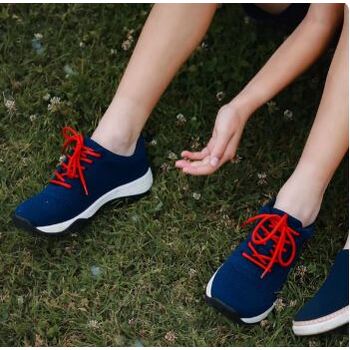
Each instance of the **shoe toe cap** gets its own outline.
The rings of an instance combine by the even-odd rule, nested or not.
[[[20,221],[34,227],[49,225],[54,224],[58,222],[63,221],[67,219],[67,215],[69,211],[69,205],[66,203],[61,203],[60,200],[44,194],[40,192],[39,194],[27,200],[22,203],[16,208],[14,212],[14,216],[15,220]]]
[[[211,297],[226,305],[231,309],[235,310],[242,318],[254,317],[263,313],[269,308],[271,307],[275,299],[275,295],[254,284],[254,279],[247,278],[243,272],[237,271],[237,269],[229,263],[224,263],[217,271],[211,282],[211,286],[210,291]],[[257,281],[258,284],[261,281]]]

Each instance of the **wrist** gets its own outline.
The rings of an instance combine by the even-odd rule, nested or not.
[[[260,105],[253,97],[253,96],[246,93],[242,91],[242,92],[235,97],[228,105],[235,110],[238,115],[246,122],[250,117],[260,106]]]

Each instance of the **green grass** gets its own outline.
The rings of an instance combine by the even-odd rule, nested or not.
[[[249,215],[255,212],[265,200],[275,194],[292,171],[300,155],[318,105],[331,56],[329,51],[316,66],[275,99],[277,108],[262,107],[248,124],[238,153],[243,158],[238,164],[228,164],[211,177],[192,178],[181,175],[168,157],[169,152],[178,153],[185,148],[203,144],[209,137],[218,107],[232,97],[266,60],[282,41],[285,33],[246,22],[239,5],[225,6],[219,10],[206,40],[207,48],[199,49],[180,72],[160,102],[145,130],[147,138],[156,140],[158,144],[147,147],[156,179],[149,197],[127,206],[109,205],[79,234],[56,240],[38,239],[13,227],[10,216],[18,203],[42,188],[50,176],[59,157],[61,141],[60,128],[68,123],[86,133],[91,133],[109,102],[131,53],[120,48],[129,30],[135,28],[135,41],[150,8],[148,5],[52,5],[0,5],[0,90],[3,100],[0,106],[0,346],[45,345],[120,345],[275,346],[348,346],[348,336],[338,331],[317,337],[298,338],[292,334],[291,323],[296,311],[321,285],[338,250],[342,248],[348,229],[348,159],[340,166],[326,194],[317,225],[317,234],[305,250],[300,263],[307,268],[305,275],[293,272],[281,294],[286,306],[270,315],[266,326],[246,327],[233,324],[205,304],[203,297],[205,286],[211,275],[229,253],[247,234],[239,225]],[[62,103],[56,112],[47,111],[48,102],[43,99],[48,94],[61,98]],[[43,53],[38,55],[32,47],[33,33],[42,33]],[[5,101],[14,99],[17,109],[11,113],[5,106]],[[188,119],[184,125],[177,125],[176,116],[180,112]],[[258,173],[267,173],[266,184],[258,185]],[[226,97],[221,103],[215,98],[218,91],[225,91]],[[282,117],[286,108],[293,112],[292,121]],[[192,193],[198,193],[202,196],[196,200]]]

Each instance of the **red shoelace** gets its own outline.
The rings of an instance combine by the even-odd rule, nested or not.
[[[100,157],[101,154],[88,147],[84,145],[84,138],[82,134],[80,134],[74,129],[70,127],[65,127],[62,129],[62,133],[64,140],[63,149],[63,153],[68,161],[60,164],[61,169],[54,172],[54,178],[49,182],[70,189],[72,185],[66,182],[66,178],[72,179],[79,178],[83,188],[86,195],[88,195],[88,190],[84,175],[85,167],[80,163],[83,162],[90,164],[93,163],[93,160],[89,159],[88,156],[96,157]],[[71,154],[67,153],[70,148],[72,150]]]
[[[250,218],[242,224],[244,226],[253,222],[259,221],[253,230],[250,241],[247,246],[251,249],[251,254],[244,252],[241,255],[264,270],[261,276],[262,279],[267,273],[271,271],[274,264],[278,264],[283,267],[288,267],[293,261],[295,257],[297,249],[295,239],[295,237],[300,235],[297,231],[293,230],[288,224],[288,215],[266,214],[260,214]],[[270,250],[268,255],[261,254],[257,250],[257,246],[266,245],[271,240],[274,242]],[[288,248],[291,250],[287,257],[283,257],[284,253],[286,253]]]

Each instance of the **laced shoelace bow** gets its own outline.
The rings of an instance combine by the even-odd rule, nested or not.
[[[281,215],[273,214],[260,214],[246,220],[243,224],[243,226],[250,224],[257,221],[258,222],[253,230],[248,246],[252,253],[243,252],[241,255],[264,270],[260,278],[264,278],[266,274],[272,271],[272,268],[276,263],[283,267],[288,267],[293,261],[296,255],[297,250],[295,238],[301,234],[292,229],[288,224],[288,215],[286,214]],[[256,247],[266,245],[271,240],[273,244],[267,255],[261,253],[260,254]],[[290,252],[287,257],[283,257],[289,248]]]
[[[81,163],[84,162],[90,164],[94,162],[88,156],[99,158],[102,155],[84,144],[84,138],[82,134],[80,134],[74,129],[70,127],[65,127],[62,129],[62,133],[64,140],[63,149],[62,151],[66,158],[67,162],[61,162],[59,170],[55,170],[53,178],[49,182],[69,189],[73,186],[66,182],[66,178],[72,179],[79,178],[80,181],[86,195],[88,195],[88,190],[84,174],[85,168]],[[70,148],[73,152],[68,152]]]

